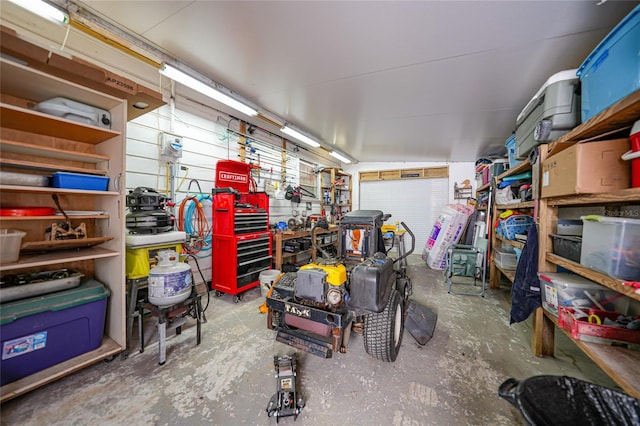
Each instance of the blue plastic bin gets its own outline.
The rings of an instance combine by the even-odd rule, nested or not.
[[[105,324],[107,300],[110,292],[104,285],[94,280],[88,280],[76,288],[47,295],[0,304],[0,337],[2,348],[2,356],[0,362],[0,381],[2,386],[97,348],[101,345]]]
[[[57,172],[53,174],[52,186],[56,188],[74,189],[89,190],[106,191],[108,187],[109,177],[75,173],[63,172]]]
[[[581,110],[583,123],[616,102],[640,88],[640,4],[624,18],[598,45],[582,64],[577,72],[582,88]]]
[[[509,240],[515,240],[516,234],[523,234],[528,233],[529,227],[535,223],[532,217],[527,215],[512,215],[505,219],[501,219],[496,230],[497,234]]]
[[[507,148],[509,161],[509,168],[513,168],[518,165],[522,161],[516,159],[516,150],[517,146],[516,137],[514,133],[505,141],[505,147]]]

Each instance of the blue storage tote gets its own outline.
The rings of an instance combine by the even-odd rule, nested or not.
[[[514,133],[505,141],[505,147],[507,148],[509,161],[509,168],[513,168],[518,165],[522,161],[516,159],[516,146],[517,148],[516,137]]]
[[[110,293],[104,285],[94,280],[88,280],[76,288],[46,295],[0,304],[0,337],[2,348],[2,356],[0,362],[0,381],[2,386],[30,375],[100,347],[103,338],[106,314],[107,299]]]
[[[516,234],[523,234],[528,232],[530,226],[534,224],[534,220],[531,216],[519,214],[521,215],[513,215],[499,221],[496,231],[498,235],[510,240],[515,240]]]
[[[581,110],[583,123],[616,102],[640,88],[640,4],[624,18],[598,45],[585,60],[577,71],[582,87],[582,105]]]
[[[65,172],[57,172],[53,174],[52,186],[56,188],[105,191],[108,189],[109,177],[102,176]]]

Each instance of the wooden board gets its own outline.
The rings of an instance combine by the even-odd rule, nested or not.
[[[74,151],[19,141],[3,139],[0,139],[0,149],[3,153],[12,152],[25,155],[44,157],[61,160],[68,160],[87,163],[98,163],[110,160],[109,156],[85,152]]]
[[[121,352],[124,348],[111,339],[105,336],[100,347],[96,349],[38,372],[19,380],[5,385],[0,388],[0,404],[4,402],[68,375],[79,370],[108,358]]]
[[[580,141],[588,139],[594,139],[599,136],[607,137],[619,130],[624,130],[629,128],[640,116],[640,90],[638,90],[603,111],[559,138],[549,145],[548,156],[553,155],[563,150]]]
[[[359,174],[360,181],[372,181],[393,180],[416,179],[420,179],[441,178],[449,176],[449,170],[448,166],[442,166],[436,167],[410,169],[402,169],[384,170],[361,172]]]
[[[568,331],[558,327],[588,356],[628,393],[635,398],[640,398],[640,352],[621,347],[582,341],[574,339]],[[554,325],[558,326],[557,318],[544,310],[544,314]]]
[[[88,125],[68,120],[6,104],[0,104],[0,126],[23,131],[28,131],[40,134],[89,143],[97,144],[120,135],[120,132]]]
[[[54,163],[50,164],[39,162],[26,161],[13,159],[1,158],[0,161],[0,165],[7,167],[48,171],[52,171],[57,172],[57,171],[78,173],[96,175],[104,176],[108,173],[104,170],[100,170],[77,167],[63,165]]]
[[[63,250],[91,247],[113,239],[113,237],[93,237],[91,238],[87,238],[63,240],[43,241],[35,241],[23,243],[21,247],[21,253],[29,253],[46,251]]]
[[[547,204],[552,207],[559,206],[570,206],[596,204],[622,203],[633,202],[640,202],[640,188],[631,188],[608,193],[594,194],[586,194],[570,196],[566,196],[557,198],[547,198]]]
[[[60,264],[63,262],[70,264],[86,260],[91,260],[101,258],[114,257],[121,256],[121,253],[97,247],[86,248],[75,251],[67,251],[63,250],[44,253],[21,255],[18,262],[9,264],[4,264],[0,265],[0,272],[11,270],[30,269],[44,266],[48,266],[55,263]]]
[[[609,276],[557,255],[550,252],[546,252],[546,260],[556,265],[561,266],[597,283],[605,286],[640,301],[640,293],[637,293],[634,287],[622,285],[622,281]]]

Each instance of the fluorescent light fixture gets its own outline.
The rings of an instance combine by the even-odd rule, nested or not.
[[[286,125],[280,129],[282,132],[298,140],[315,148],[320,147],[320,143],[292,128]]]
[[[258,111],[227,95],[215,89],[211,86],[185,73],[170,65],[163,63],[159,70],[161,74],[173,80],[191,88],[213,99],[239,111],[249,116],[258,116]]]
[[[42,0],[8,0],[11,2],[31,12],[57,24],[64,25],[69,23],[69,17],[68,13]]]
[[[330,154],[330,155],[339,160],[345,163],[350,164],[351,162],[351,160],[350,160],[336,151],[332,151]]]

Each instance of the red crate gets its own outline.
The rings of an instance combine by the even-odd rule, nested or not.
[[[587,311],[587,317],[577,317],[575,309],[559,306],[558,325],[565,330],[569,332],[574,339],[589,341],[595,341],[599,339],[604,339],[612,341],[617,341],[635,343],[640,344],[640,330],[633,330],[610,326],[591,323],[587,319],[593,315],[596,316],[602,321],[606,318],[615,321],[621,314],[616,312],[591,309]],[[640,315],[633,318],[640,319]]]

